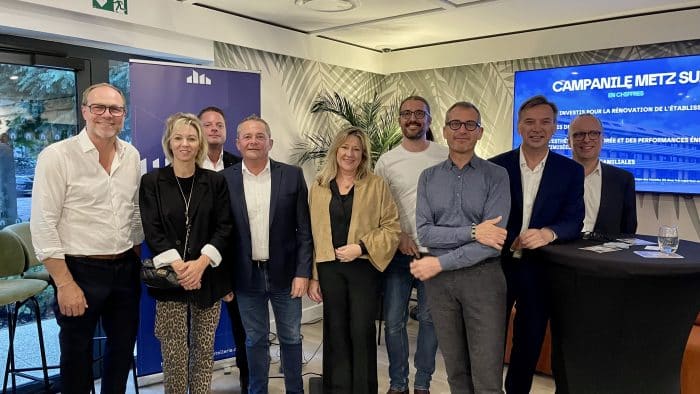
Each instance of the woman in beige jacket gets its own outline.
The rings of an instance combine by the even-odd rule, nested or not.
[[[314,275],[308,291],[309,297],[316,302],[323,302],[324,328],[323,359],[324,393],[376,394],[378,389],[375,336],[375,323],[382,272],[388,266],[398,245],[400,229],[397,209],[391,193],[383,179],[371,173],[369,142],[364,130],[354,127],[348,127],[337,134],[329,150],[326,163],[310,190],[310,210],[315,253]]]

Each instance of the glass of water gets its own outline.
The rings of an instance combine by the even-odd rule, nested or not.
[[[659,229],[658,237],[658,241],[659,251],[662,253],[670,255],[670,254],[675,253],[678,248],[679,243],[678,230],[677,226],[662,225]]]

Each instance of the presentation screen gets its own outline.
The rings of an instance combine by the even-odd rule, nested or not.
[[[603,162],[623,168],[634,174],[637,191],[686,194],[700,194],[700,56],[676,57],[515,72],[514,99],[513,147],[519,146],[522,140],[517,130],[518,107],[531,96],[542,94],[558,105],[559,113],[556,131],[550,142],[550,150],[572,157],[567,137],[569,123],[579,114],[592,113],[602,121],[604,141],[600,158]]]

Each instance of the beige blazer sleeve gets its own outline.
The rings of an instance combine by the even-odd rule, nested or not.
[[[380,271],[384,271],[391,261],[398,247],[399,237],[401,231],[397,206],[387,184],[383,179],[372,174],[367,189],[370,198],[366,199],[362,198],[363,206],[356,208],[364,218],[373,219],[369,225],[363,229],[364,235],[359,231],[359,239],[365,244],[370,262]],[[353,207],[353,217],[355,212],[355,207]]]

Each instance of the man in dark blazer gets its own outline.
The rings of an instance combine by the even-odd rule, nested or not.
[[[214,106],[210,106],[203,109],[199,112],[198,117],[202,124],[203,130],[208,142],[208,154],[201,167],[215,171],[220,171],[242,161],[240,157],[224,150],[224,145],[227,139],[225,115],[220,108]],[[232,327],[236,356],[236,364],[239,370],[239,381],[242,394],[248,394],[249,371],[246,352],[245,341],[246,337],[239,310],[238,304],[236,298],[230,302],[225,303]]]
[[[246,344],[250,374],[249,393],[268,393],[269,351],[269,325],[268,302],[272,303],[285,378],[286,393],[303,393],[303,383],[301,372],[302,363],[301,326],[301,298],[307,291],[308,279],[311,275],[313,250],[308,202],[307,186],[300,168],[270,160],[269,153],[273,143],[268,123],[255,115],[243,120],[238,127],[237,146],[243,157],[243,161],[224,170],[229,189],[236,234],[232,241],[235,260],[233,271],[233,285],[247,337]]]
[[[223,112],[219,107],[211,106],[203,109],[199,112],[198,117],[202,124],[208,143],[208,154],[202,163],[202,167],[208,169],[216,171],[220,171],[241,161],[241,157],[224,150],[224,145],[227,139],[227,134],[225,117]]]
[[[592,232],[605,237],[614,238],[622,234],[635,234],[637,227],[635,181],[631,173],[622,169],[601,162],[599,158],[604,139],[602,123],[593,114],[583,114],[576,117],[570,124],[568,134],[568,142],[572,150],[573,159],[584,167],[585,178],[584,185],[585,217],[583,224],[583,232],[588,233]]]
[[[505,386],[507,393],[529,393],[549,317],[549,301],[544,265],[534,257],[531,251],[555,241],[568,241],[579,237],[584,216],[583,185],[583,168],[573,160],[549,151],[548,143],[556,129],[557,107],[542,96],[535,96],[522,103],[518,113],[518,132],[523,139],[520,147],[492,158],[491,161],[504,167],[510,176],[511,211],[507,226],[508,234],[503,249],[502,264],[507,283],[507,316],[515,303],[517,311],[513,328],[513,343]]]

